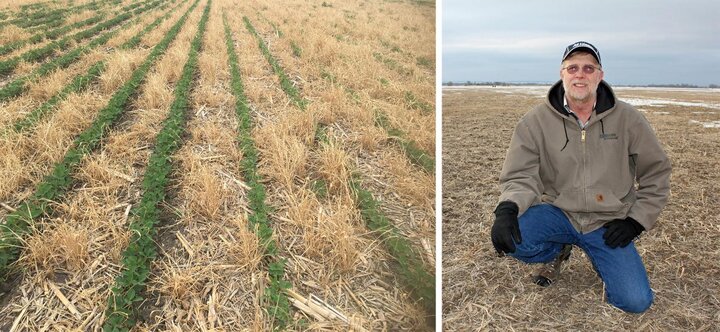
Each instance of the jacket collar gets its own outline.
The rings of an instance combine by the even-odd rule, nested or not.
[[[595,106],[595,111],[598,115],[613,108],[617,102],[612,88],[603,79],[598,86],[597,93],[597,98]],[[565,93],[561,79],[550,88],[547,96],[546,103],[550,105],[553,110],[563,115],[569,115],[569,113],[564,107],[564,99]]]

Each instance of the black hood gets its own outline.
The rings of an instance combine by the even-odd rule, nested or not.
[[[616,103],[616,100],[613,92],[610,86],[603,79],[598,86],[597,93],[597,99],[595,107],[596,112],[598,115],[614,107]],[[549,91],[548,96],[548,101],[554,110],[564,115],[570,115],[564,108],[564,100],[563,100],[565,92],[563,87],[562,80],[560,80],[553,85]]]

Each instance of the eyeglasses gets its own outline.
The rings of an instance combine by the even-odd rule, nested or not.
[[[589,75],[594,73],[596,69],[599,70],[603,70],[599,67],[597,67],[590,65],[583,65],[582,68],[583,73]],[[568,74],[576,74],[580,68],[578,65],[569,65],[571,66],[563,67],[562,70],[567,70]]]

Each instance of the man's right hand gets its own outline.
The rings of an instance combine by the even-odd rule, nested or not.
[[[494,223],[491,230],[491,239],[495,250],[499,253],[514,253],[516,249],[515,243],[520,244],[522,240],[518,220],[518,208],[517,204],[511,201],[504,201],[499,203],[494,212],[496,216]]]

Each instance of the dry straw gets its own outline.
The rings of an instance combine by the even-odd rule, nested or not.
[[[256,25],[258,30],[263,32],[262,35],[270,46],[271,53],[276,54],[282,54],[278,56],[283,66],[293,66],[286,64],[291,64],[294,62],[287,57],[288,52],[282,47],[286,45],[287,41],[284,41],[277,31],[281,29],[286,36],[288,30],[284,30],[282,26],[278,25],[279,29],[273,26],[274,22],[270,16],[264,17],[266,13],[262,13],[259,19],[253,20],[253,24]],[[318,69],[310,70],[311,66],[305,66],[306,70],[296,72],[298,77],[297,81],[306,93],[310,95],[318,94],[320,90],[311,83],[306,85],[305,83],[309,77],[321,77],[320,73]],[[337,119],[332,113],[328,114],[327,109],[319,108],[313,109],[312,103],[309,109],[319,115],[320,122]],[[302,254],[298,254],[293,262],[294,269],[305,270],[300,267],[307,264],[300,264],[300,262],[308,263],[303,260],[299,260]],[[314,274],[323,273],[324,277],[319,278],[324,284],[332,281],[324,271],[319,271]],[[338,132],[341,137],[351,137],[344,128],[338,126]],[[311,160],[315,160],[314,154],[317,152],[314,146],[310,151],[311,155],[313,156]],[[314,168],[314,163],[309,163],[311,170]],[[292,221],[295,218],[289,217],[288,222]],[[313,230],[313,228],[305,226],[307,230]],[[272,45],[279,45],[279,50]],[[291,228],[284,232],[292,232]],[[372,114],[366,118],[372,119]],[[354,116],[362,116],[360,113]],[[287,203],[279,203],[284,206]],[[269,34],[268,31],[275,31]],[[319,247],[316,244],[313,248]],[[303,246],[298,246],[299,250]],[[316,89],[309,90],[312,87]],[[313,223],[307,223],[309,226]],[[295,193],[301,192],[296,190]],[[312,193],[308,196],[312,197]],[[348,115],[348,118],[353,117]],[[298,182],[303,184],[303,181]],[[294,204],[287,204],[291,206]],[[385,298],[383,300],[388,301]]]
[[[31,35],[30,33],[25,31],[22,28],[12,25],[6,26],[0,31],[0,44],[4,45],[16,41],[28,39]]]
[[[176,207],[180,222],[163,231],[173,235],[178,241],[167,241],[162,244],[165,254],[154,269],[161,277],[152,280],[152,293],[157,292],[158,304],[162,309],[163,314],[154,317],[145,324],[147,328],[153,329],[157,326],[175,326],[181,329],[191,329],[210,330],[214,327],[223,326],[231,330],[254,326],[257,331],[269,324],[268,319],[259,314],[261,306],[255,293],[262,286],[256,282],[265,278],[258,271],[262,257],[257,237],[249,230],[246,218],[247,206],[243,197],[247,188],[238,174],[237,166],[241,157],[234,143],[234,119],[226,114],[228,98],[221,98],[226,104],[197,104],[198,100],[207,100],[204,89],[196,89],[191,96],[196,107],[190,111],[191,118],[187,126],[190,134],[182,149],[176,154],[180,172],[175,184],[179,191],[168,204]],[[218,18],[217,9],[213,9],[208,25],[208,34],[217,31]],[[196,84],[202,86],[208,83],[207,71],[203,71],[201,62],[200,73]],[[212,52],[212,45],[205,49]]]
[[[127,243],[127,234],[117,233],[118,227],[124,229],[127,220],[130,204],[117,204],[117,197],[107,200],[90,193],[101,192],[124,195],[128,193],[122,190],[122,185],[113,185],[113,180],[121,179],[121,183],[126,183],[127,179],[133,179],[128,174],[133,174],[122,167],[114,167],[122,171],[112,169],[107,172],[101,170],[109,167],[104,163],[91,163],[84,167],[80,177],[84,179],[89,187],[80,187],[77,191],[78,201],[72,199],[77,194],[70,194],[68,198],[70,202],[79,202],[77,206],[72,203],[68,209],[58,209],[58,213],[75,215],[71,219],[81,223],[102,221],[106,223],[101,227],[102,231],[98,231],[92,237],[94,251],[91,257],[112,257],[111,264],[102,260],[93,262],[92,266],[100,267],[104,270],[111,269],[117,264],[119,252]],[[99,275],[95,272],[89,278],[93,283],[90,290],[84,294],[92,295],[95,308],[107,299],[107,286],[118,271],[103,272]],[[95,314],[102,313],[102,309],[92,311],[93,319],[84,321],[83,326],[92,322],[97,325],[103,321]],[[82,105],[79,110],[92,107],[93,103],[88,103],[88,100],[71,100],[78,105]],[[122,158],[115,161],[125,167],[129,166]],[[124,197],[124,201],[135,200],[134,195]],[[88,278],[87,276],[75,274],[73,278],[77,277]],[[96,212],[91,215],[86,212],[76,212],[78,211],[91,211]],[[106,252],[98,248],[107,248],[111,252]],[[72,125],[83,124],[76,120]],[[113,175],[108,183],[108,174]],[[43,317],[41,312],[38,311],[39,317]],[[114,223],[110,226],[106,225],[108,222]],[[106,285],[94,288],[97,285]],[[90,118],[86,115],[83,119]],[[102,262],[98,266],[97,262]]]
[[[372,16],[386,21],[399,13],[418,16],[412,4],[393,4],[393,12],[373,10],[385,5],[377,1],[366,4],[338,3],[329,8],[293,0],[285,7],[269,2],[240,4],[217,0],[213,4],[199,64],[199,74],[193,84],[187,135],[181,137],[184,148],[175,155],[168,198],[162,207],[164,221],[156,242],[161,253],[153,266],[139,330],[269,330],[274,323],[264,294],[269,279],[257,236],[248,227],[248,183],[237,166],[243,158],[235,139],[237,125],[233,109],[222,24],[222,11],[247,15],[284,69],[292,83],[311,103],[303,113],[291,102],[240,15],[228,15],[253,125],[252,137],[260,151],[259,168],[272,210],[270,217],[281,258],[287,259],[286,278],[292,282],[290,296],[295,303],[290,330],[426,330],[432,328],[423,320],[424,312],[406,293],[393,274],[393,261],[376,235],[365,229],[347,186],[351,171],[359,169],[380,197],[401,197],[383,205],[389,216],[403,224],[422,225],[426,220],[405,205],[411,189],[396,190],[395,183],[416,174],[405,161],[381,171],[380,156],[395,151],[384,132],[375,127],[371,99],[377,97],[394,104],[404,102],[404,86],[420,98],[429,101],[421,80],[404,79],[371,56],[374,49],[360,46],[375,36],[346,21]],[[96,329],[102,325],[109,288],[119,271],[120,252],[129,244],[128,222],[141,194],[139,185],[153,144],[147,139],[156,135],[169,107],[169,98],[187,55],[187,42],[175,42],[152,70],[121,121],[107,132],[100,150],[88,155],[75,172],[73,188],[55,206],[50,224],[32,238],[33,244],[23,261],[43,271],[18,281],[7,296],[10,304],[0,308],[0,325],[18,329],[62,328]],[[0,200],[12,209],[60,156],[71,138],[83,129],[116,90],[189,5],[188,1],[157,28],[146,35],[137,51],[106,50],[92,55],[109,61],[108,69],[89,91],[69,98],[52,118],[45,119],[31,133],[11,136],[0,144],[4,146],[0,174],[12,180],[2,184],[9,194]],[[34,86],[33,97],[21,97],[12,102],[13,115],[0,115],[0,125],[13,123],[21,109],[52,93],[54,84]],[[66,249],[68,261],[47,249],[38,239],[66,238],[72,233],[88,252]],[[62,70],[46,82],[61,82],[89,64],[84,62]],[[190,40],[200,16],[197,10],[188,21],[178,40]],[[394,77],[392,93],[384,95],[377,74]],[[154,12],[126,30],[135,32],[161,14]],[[415,131],[426,118],[411,116],[403,128]],[[419,25],[400,16],[401,23],[391,25],[394,32],[407,34],[402,25]],[[121,33],[109,45],[118,45],[133,34]],[[393,58],[416,70],[409,57],[405,55]],[[333,84],[322,73],[329,72],[346,85]],[[309,24],[309,13],[325,24]],[[69,105],[81,105],[74,113]],[[302,49],[298,56],[292,44]],[[324,194],[317,183],[325,184]]]

